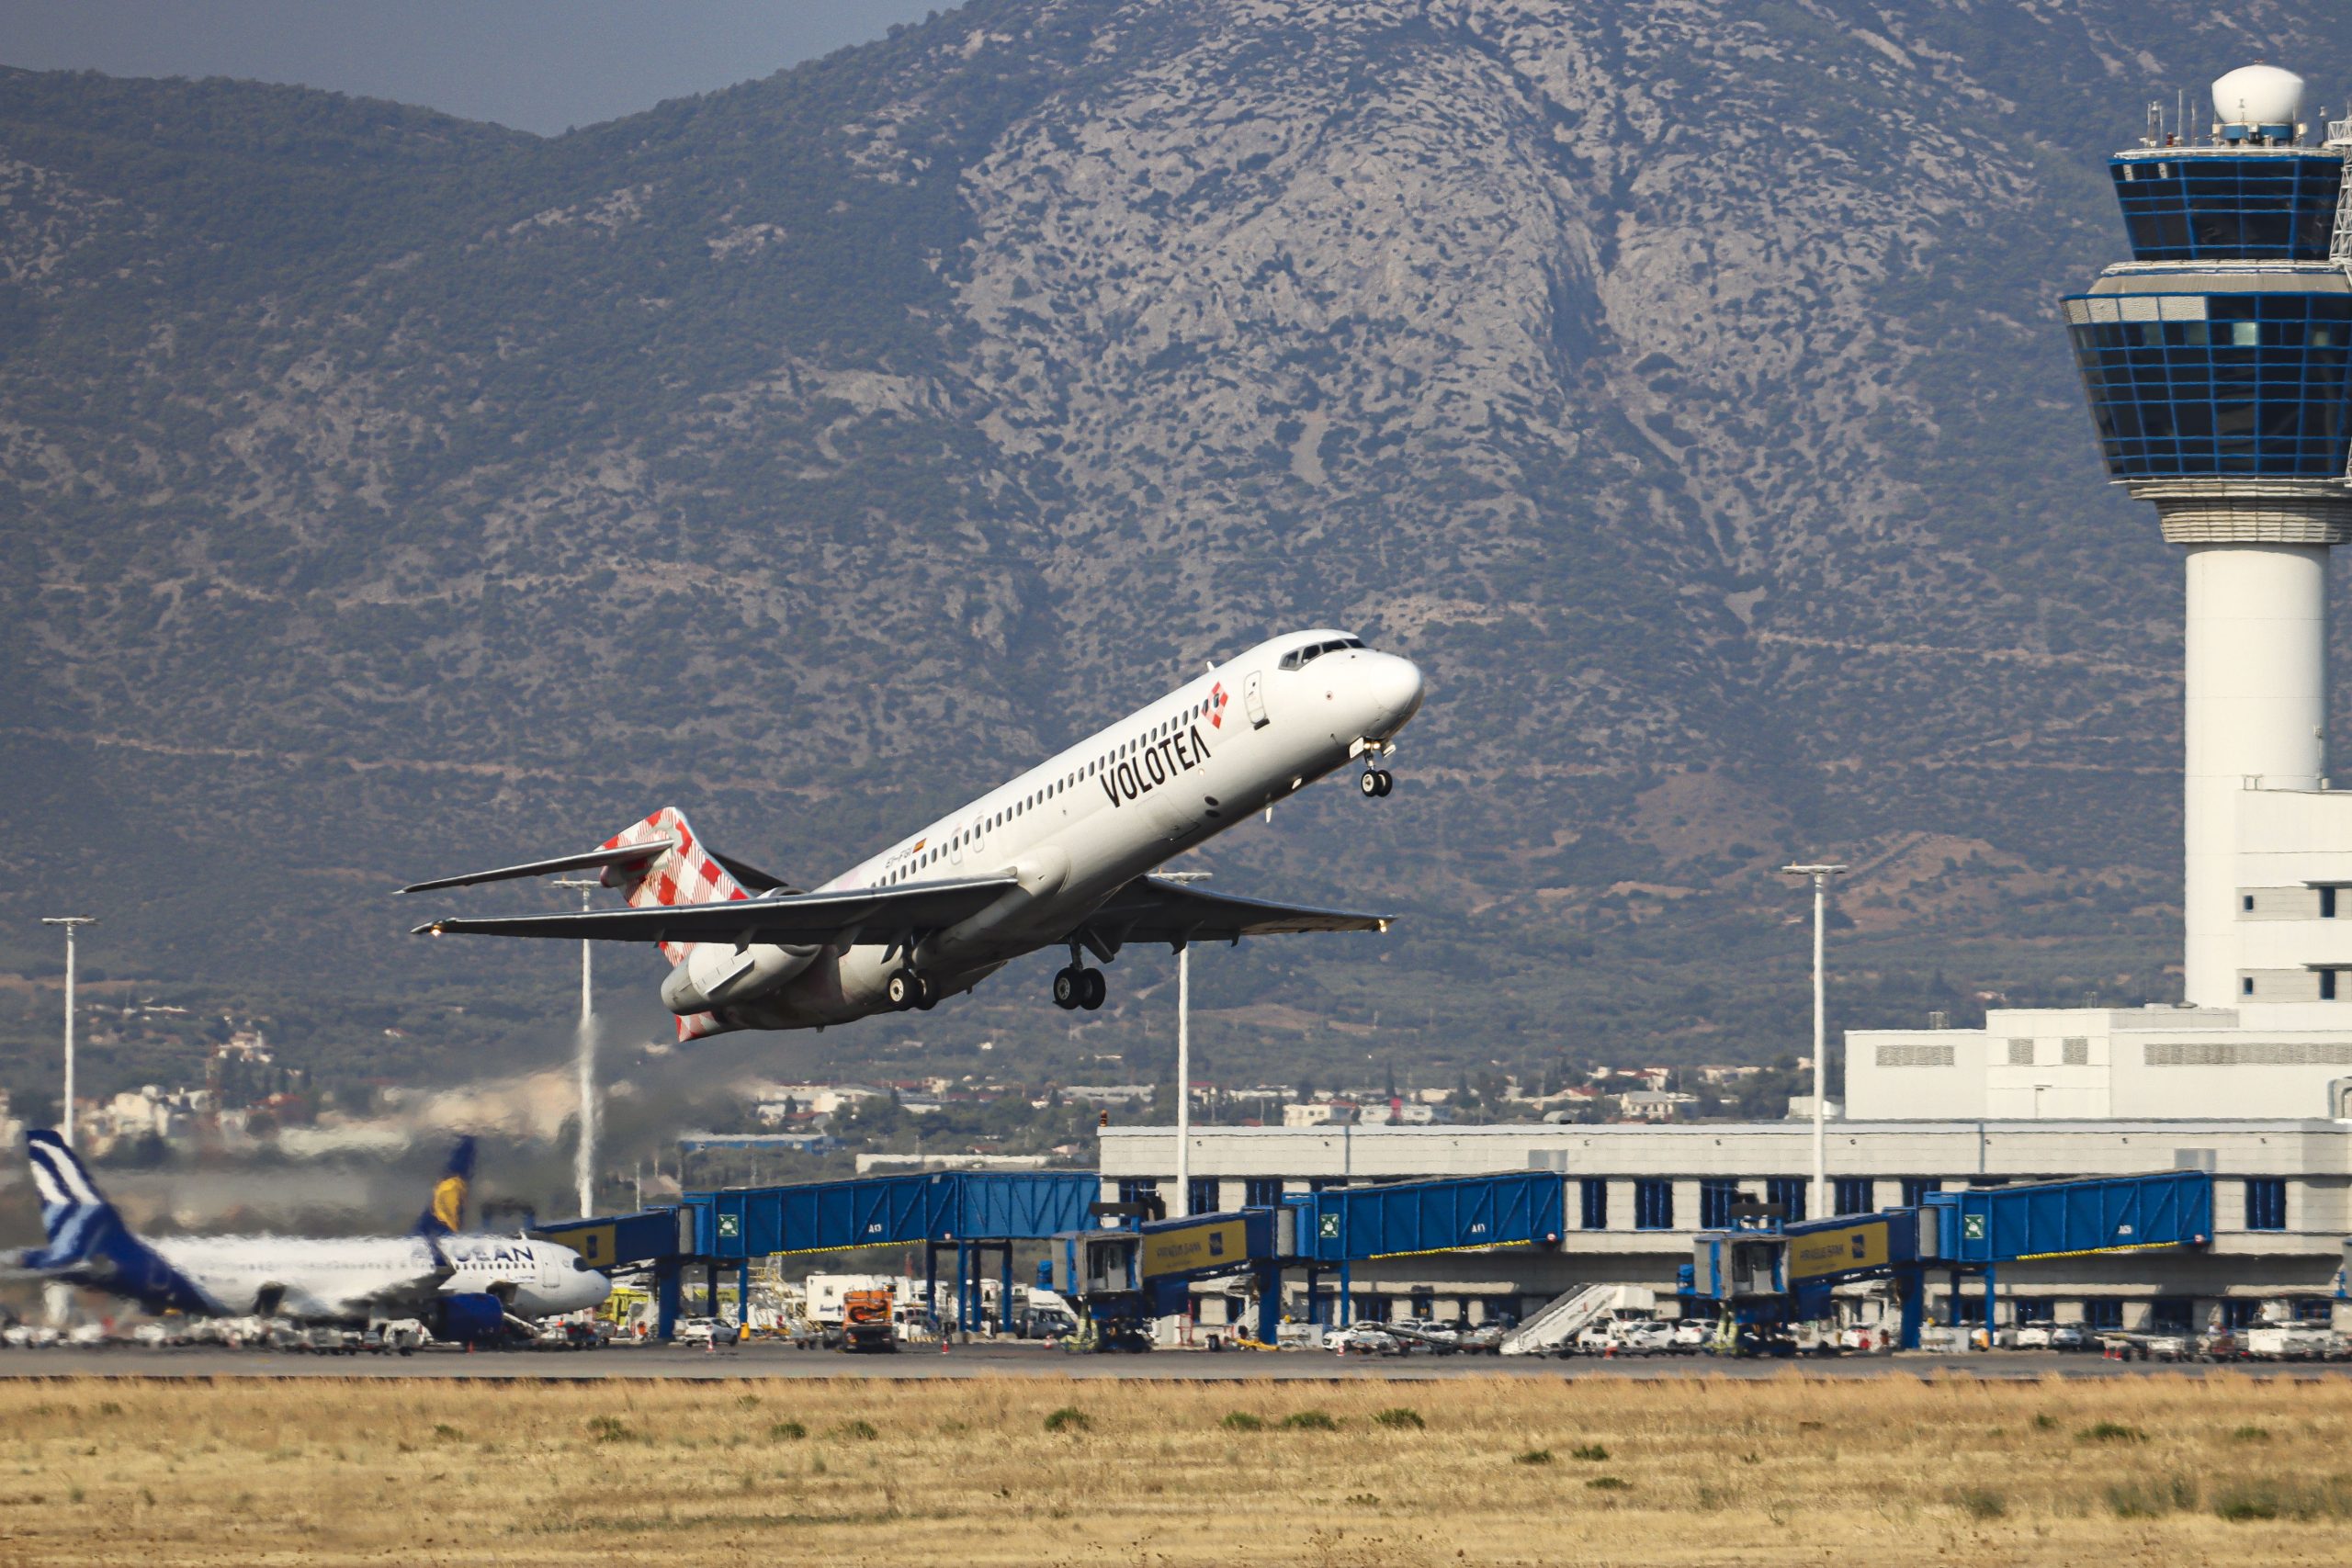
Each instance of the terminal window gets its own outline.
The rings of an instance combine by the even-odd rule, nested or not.
[[[1722,1229],[1731,1226],[1731,1207],[1741,1199],[1737,1180],[1720,1179],[1711,1179],[1701,1181],[1699,1226],[1703,1229]]]
[[[1784,1224],[1801,1223],[1807,1218],[1808,1178],[1770,1178],[1767,1190],[1767,1202],[1780,1207]]]
[[[1603,1179],[1589,1178],[1580,1181],[1581,1225],[1586,1230],[1605,1230],[1609,1224],[1608,1182]]]
[[[2048,1299],[2024,1298],[2012,1298],[2013,1321],[2018,1325],[2049,1323],[2052,1321],[2053,1303]]]
[[[2094,1330],[2113,1330],[2122,1328],[2122,1303],[2118,1300],[2092,1300],[2086,1303],[2085,1325]]]
[[[1673,1183],[1665,1179],[1643,1179],[1635,1182],[1635,1229],[1666,1230],[1674,1228]]]
[[[1216,1213],[1220,1208],[1218,1182],[1213,1179],[1193,1179],[1188,1182],[1188,1213],[1192,1214]]]
[[[1857,1214],[1873,1213],[1875,1204],[1874,1180],[1868,1178],[1839,1178],[1835,1180],[1836,1211],[1839,1214]]]
[[[1926,1178],[1905,1178],[1901,1179],[1902,1205],[1905,1207],[1919,1207],[1928,1194],[1941,1191],[1940,1179]]]
[[[2245,1183],[2245,1228],[2250,1231],[2283,1231],[2287,1223],[2287,1198],[2285,1179],[2249,1179]]]
[[[1282,1197],[1283,1184],[1280,1178],[1271,1179],[1249,1179],[1245,1183],[1244,1205],[1254,1207],[1271,1207],[1279,1205]]]

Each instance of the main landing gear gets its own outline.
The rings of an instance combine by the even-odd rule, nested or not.
[[[1066,1010],[1101,1009],[1107,996],[1107,982],[1102,971],[1073,964],[1057,971],[1053,978],[1052,996],[1057,1005]]]
[[[886,982],[886,999],[894,1010],[930,1010],[939,998],[936,987],[929,978],[911,967],[902,967],[893,972]]]
[[[1393,775],[1385,770],[1372,767],[1360,775],[1360,792],[1366,799],[1386,797],[1393,789]]]

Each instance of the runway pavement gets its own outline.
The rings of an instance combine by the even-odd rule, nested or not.
[[[1625,1359],[1472,1356],[1342,1357],[1325,1351],[1158,1351],[1143,1354],[1073,1354],[1036,1343],[980,1343],[948,1349],[910,1346],[892,1355],[852,1355],[763,1342],[709,1351],[674,1347],[616,1347],[587,1351],[465,1352],[437,1348],[413,1355],[326,1355],[214,1347],[153,1348],[126,1346],[0,1350],[0,1377],[255,1378],[481,1378],[526,1380],[847,1378],[910,1379],[1029,1377],[1418,1382],[1464,1377],[1653,1379],[1794,1377],[1833,1379],[1964,1377],[1988,1380],[2096,1379],[2156,1374],[2204,1375],[2205,1365],[2110,1361],[2096,1356],[2020,1352],[1848,1356],[1798,1360],[1742,1360],[1698,1356]],[[2241,1369],[2258,1376],[2307,1380],[2352,1375],[2352,1364],[2245,1364]]]

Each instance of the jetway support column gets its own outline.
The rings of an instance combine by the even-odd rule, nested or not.
[[[1009,1335],[1012,1330],[1014,1324],[1012,1308],[1013,1244],[1010,1239],[1003,1243],[1000,1287],[999,1332]]]
[[[1924,1270],[1914,1269],[1897,1277],[1899,1302],[1899,1323],[1898,1348],[1906,1350],[1917,1350],[1920,1347],[1925,1301],[1926,1277]]]
[[[1349,1264],[1343,1260],[1340,1272],[1340,1298],[1339,1321],[1341,1326],[1347,1326],[1352,1323],[1351,1269]]]
[[[683,1266],[673,1258],[663,1258],[655,1263],[656,1337],[664,1342],[673,1339],[681,1308]]]
[[[956,1329],[967,1334],[972,1330],[974,1270],[972,1264],[973,1247],[968,1241],[959,1240],[956,1245]]]
[[[925,1287],[923,1321],[934,1329],[938,1327],[936,1307],[937,1247],[927,1240],[924,1248]]]
[[[750,1306],[752,1269],[750,1257],[748,1253],[740,1260],[738,1270],[738,1314],[737,1322],[739,1341],[748,1339],[751,1329]]]
[[[1262,1343],[1270,1346],[1278,1343],[1282,1311],[1283,1272],[1280,1266],[1269,1263],[1258,1269],[1259,1300],[1259,1320],[1256,1337]]]
[[[1984,1320],[1988,1349],[1992,1348],[1996,1321],[1997,1281],[1996,1269],[1989,1263],[1984,1269]]]

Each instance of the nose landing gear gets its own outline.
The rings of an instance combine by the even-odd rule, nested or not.
[[[1372,768],[1365,771],[1360,777],[1359,785],[1361,794],[1366,798],[1379,798],[1387,796],[1393,789],[1393,775],[1385,769]]]

